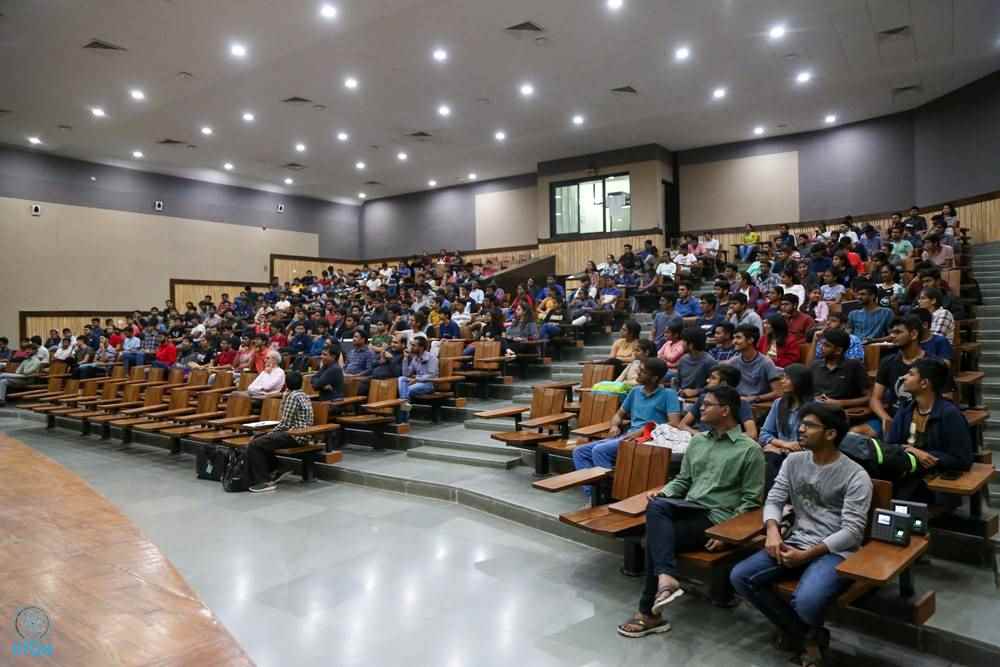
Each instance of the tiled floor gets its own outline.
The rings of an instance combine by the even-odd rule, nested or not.
[[[275,495],[225,494],[217,483],[195,480],[191,457],[172,458],[163,451],[86,439],[59,429],[48,432],[34,424],[0,419],[0,431],[5,430],[78,474],[123,511],[163,551],[259,666],[440,665],[445,667],[503,665],[788,665],[787,657],[768,647],[769,628],[757,614],[744,606],[720,611],[689,595],[671,612],[674,630],[666,635],[631,641],[616,636],[614,627],[633,611],[641,582],[619,575],[619,557],[451,503],[391,493],[343,483],[283,484]],[[841,632],[836,646],[854,657],[853,664],[946,665],[944,661],[884,650],[878,641],[852,642],[853,634]]]

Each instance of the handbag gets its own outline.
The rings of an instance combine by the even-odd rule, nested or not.
[[[225,452],[224,466],[221,477],[222,488],[227,492],[246,492],[251,485],[249,466],[245,447],[234,447]]]
[[[206,443],[199,447],[196,453],[196,478],[214,481],[221,481],[226,462],[226,455],[229,448],[224,446]]]

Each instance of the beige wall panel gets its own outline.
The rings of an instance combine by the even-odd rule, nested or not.
[[[680,202],[682,229],[687,230],[734,227],[748,223],[758,225],[798,221],[800,217],[798,180],[798,153],[794,151],[692,165],[681,166],[680,191]]]
[[[311,270],[314,276],[319,277],[330,265],[339,271],[352,271],[363,266],[363,262],[330,262],[317,259],[313,260],[303,259],[283,259],[279,258],[274,261],[274,275],[283,283],[305,275],[307,270]]]
[[[590,170],[539,177],[537,187],[537,238],[542,239],[550,238],[550,185],[557,182],[595,176],[629,173],[632,202],[632,229],[638,229],[658,227],[663,229],[663,191],[662,180],[667,175],[665,167],[659,160],[654,160],[602,168],[596,173]]]
[[[540,244],[539,256],[556,255],[556,274],[571,274],[581,272],[585,269],[587,260],[592,260],[599,265],[609,253],[619,257],[623,252],[623,246],[630,243],[635,250],[642,249],[645,239],[651,239],[656,247],[662,251],[664,240],[662,233],[654,234],[646,234],[568,242],[544,242]]]
[[[168,295],[170,277],[258,282],[267,281],[269,254],[317,255],[319,235],[171,217],[47,203],[42,202],[42,216],[33,218],[30,213],[30,201],[0,197],[0,247],[4,248],[6,260],[0,263],[0,284],[4,285],[0,302],[0,335],[16,336],[18,310],[128,310],[161,304]]]
[[[537,240],[537,227],[535,215],[538,193],[537,186],[520,189],[480,194],[475,196],[476,247],[481,249],[498,248],[534,244]]]
[[[81,335],[84,330],[84,326],[90,324],[91,317],[99,317],[103,326],[105,319],[111,318],[116,321],[123,320],[125,315],[103,312],[95,312],[85,315],[57,316],[29,316],[25,317],[26,337],[31,337],[37,335],[46,341],[50,330],[55,329],[61,333],[63,328],[68,328],[76,335]],[[9,337],[11,342],[10,347],[15,349],[19,343],[15,337],[15,331]]]

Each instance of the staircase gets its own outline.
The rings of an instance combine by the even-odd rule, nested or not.
[[[986,374],[982,388],[983,402],[991,413],[984,430],[984,446],[994,452],[994,465],[1000,464],[1000,244],[990,244],[973,247],[973,263],[974,275],[979,282],[984,304],[976,307],[976,318],[979,322],[978,340],[980,347],[979,369]],[[995,477],[990,486],[991,498],[1000,498],[1000,482]]]

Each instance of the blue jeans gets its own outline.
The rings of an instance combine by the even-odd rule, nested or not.
[[[417,396],[434,392],[434,384],[427,382],[416,382],[412,383],[408,382],[408,378],[401,377],[397,379],[399,399],[408,400],[412,396]],[[409,415],[407,411],[400,411],[400,422],[404,423],[408,421]]]
[[[540,337],[544,339],[550,339],[557,336],[561,333],[561,329],[560,325],[553,323],[546,323],[541,326]]]
[[[579,446],[573,450],[572,455],[575,469],[579,470],[594,467],[614,468],[620,442],[624,439],[624,435]],[[592,492],[592,487],[588,485],[583,487],[585,495],[590,496]]]
[[[133,365],[142,365],[145,360],[145,353],[141,351],[129,351],[122,354],[123,366],[127,374],[128,369]]]
[[[822,627],[825,610],[834,599],[850,585],[850,580],[839,575],[835,569],[844,558],[830,553],[812,561],[803,568],[790,569],[782,566],[762,550],[744,560],[735,566],[730,575],[731,582],[738,594],[760,611],[777,627],[791,637],[797,639],[807,639],[814,635],[815,630]],[[777,581],[800,576],[798,584],[790,602],[786,602],[772,587]]]
[[[755,249],[755,245],[739,245],[739,257],[742,262],[747,262],[750,256]]]

